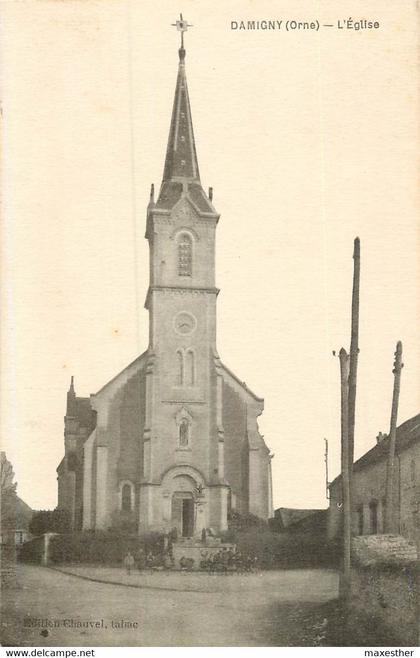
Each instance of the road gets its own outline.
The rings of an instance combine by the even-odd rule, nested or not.
[[[161,576],[157,576],[156,587],[139,588],[93,582],[37,566],[21,565],[19,569],[19,588],[3,591],[2,614],[2,646],[319,646],[325,644],[326,608],[337,597],[338,579],[336,572],[325,570],[273,571],[247,575],[170,574],[172,584],[176,578],[176,587],[164,589],[165,583]],[[201,591],[182,591],[182,589],[197,589],[197,582]],[[91,627],[96,621],[100,627]],[[126,627],[121,629],[122,620]]]

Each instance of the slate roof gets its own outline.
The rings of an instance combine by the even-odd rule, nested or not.
[[[195,143],[189,98],[185,68],[185,50],[180,49],[179,54],[179,64],[168,143],[165,162],[163,178],[163,182],[170,181],[176,178],[187,178],[191,180],[199,181],[200,178]]]
[[[90,398],[86,398],[76,397],[75,401],[76,405],[76,412],[75,414],[79,421],[81,426],[86,428],[89,430],[93,430],[96,424],[96,414],[91,405]]]
[[[16,529],[29,529],[29,524],[31,520],[33,515],[33,511],[22,499],[17,496],[16,511]]]
[[[156,204],[154,208],[161,210],[171,210],[183,194],[187,194],[195,206],[202,212],[216,214],[214,207],[201,186],[189,97],[185,67],[185,49],[179,49],[179,63],[171,121],[164,168],[162,184]]]

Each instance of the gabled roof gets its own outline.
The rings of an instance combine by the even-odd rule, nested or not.
[[[16,509],[16,527],[19,529],[23,529],[28,527],[34,513],[31,507],[25,503],[22,499],[17,496]]]
[[[134,370],[137,363],[139,366],[146,356],[150,354],[148,349],[144,352],[117,374],[110,380],[101,387],[96,393],[91,396],[96,397],[112,384],[116,382],[116,380],[129,371]]]
[[[281,519],[283,527],[286,528],[290,526],[298,523],[307,518],[325,511],[318,509],[310,509],[288,508],[279,508],[274,511],[274,518],[278,518]]]
[[[263,409],[264,403],[264,399],[259,397],[247,386],[245,382],[241,381],[238,376],[237,376],[223,363],[219,359],[219,365],[221,368],[222,373],[226,375],[228,379],[232,381],[251,397],[255,401],[261,404],[261,410]]]
[[[399,454],[416,442],[420,442],[420,414],[417,415],[406,421],[399,426],[396,431],[396,440],[395,453]],[[389,451],[389,436],[387,436],[378,443],[356,461],[353,466],[353,472],[357,472],[361,470],[365,467],[383,460],[387,459]],[[333,481],[330,486],[338,481],[342,477],[339,475]]]

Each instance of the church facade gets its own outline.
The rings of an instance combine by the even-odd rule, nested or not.
[[[74,530],[94,530],[123,527],[137,532],[177,530],[184,537],[200,535],[203,528],[211,528],[218,532],[227,528],[228,515],[232,510],[266,519],[272,516],[271,454],[259,430],[257,421],[265,403],[222,363],[216,347],[215,234],[219,216],[212,203],[212,191],[206,194],[200,181],[185,70],[185,51],[182,45],[179,51],[179,66],[162,185],[155,200],[153,186],[147,211],[146,235],[150,249],[150,280],[145,305],[149,312],[149,345],[146,351],[95,394],[86,399],[75,395],[73,378],[67,396],[65,423],[65,455],[58,468],[58,506],[69,511]]]

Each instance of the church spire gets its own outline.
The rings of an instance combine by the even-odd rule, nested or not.
[[[190,26],[180,13],[180,19],[174,24],[181,33],[181,45],[179,49],[179,65],[173,107],[163,178],[163,182],[176,181],[180,182],[187,181],[196,182],[200,181],[198,164],[195,145],[191,113],[185,68],[184,33]]]
[[[66,415],[69,416],[73,416],[75,412],[75,405],[76,397],[74,385],[74,376],[71,376],[71,380],[69,389],[67,393],[67,400]]]

